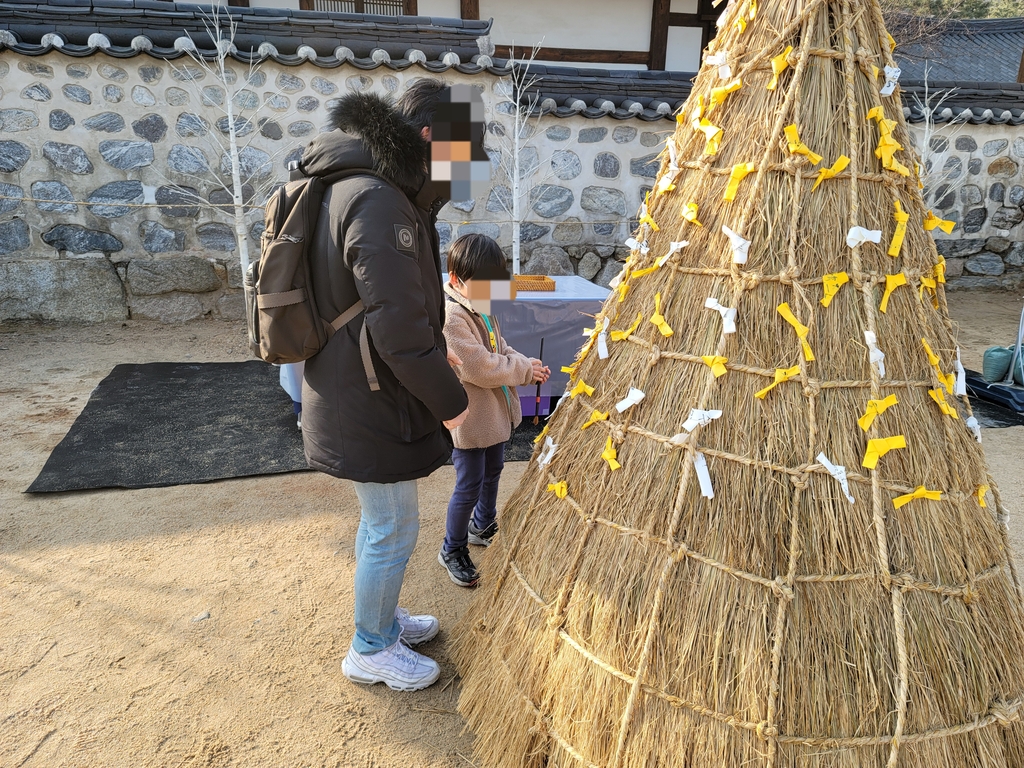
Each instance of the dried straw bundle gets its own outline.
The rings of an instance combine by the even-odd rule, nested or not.
[[[834,768],[1024,766],[1024,731],[1018,717],[1024,689],[1024,611],[1006,536],[1004,510],[971,429],[967,398],[957,396],[956,349],[943,294],[942,273],[917,181],[909,143],[898,94],[884,96],[885,66],[895,67],[877,0],[781,0],[756,7],[752,0],[734,0],[690,98],[664,160],[639,236],[650,249],[636,248],[594,331],[608,334],[586,345],[574,375],[574,394],[555,411],[548,436],[558,448],[540,451],[501,516],[502,533],[482,563],[487,580],[459,632],[456,655],[465,681],[459,708],[476,734],[482,766],[690,766],[790,766]],[[880,231],[880,244],[858,238],[846,241],[853,226]],[[615,406],[635,386],[646,397],[619,413]],[[739,241],[736,256],[723,224],[749,243],[746,263]],[[873,355],[864,332],[873,333],[884,361]],[[887,124],[868,113],[881,105]],[[713,92],[740,79],[739,90]]]

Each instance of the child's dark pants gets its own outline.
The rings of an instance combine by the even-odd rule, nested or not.
[[[448,505],[444,550],[450,552],[467,545],[470,518],[478,528],[483,529],[490,525],[496,517],[496,503],[500,476],[504,465],[504,443],[480,449],[453,449],[452,457],[456,472],[456,485]]]

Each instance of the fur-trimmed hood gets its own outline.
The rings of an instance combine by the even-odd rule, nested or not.
[[[341,98],[328,112],[328,132],[321,134],[306,147],[301,163],[302,170],[308,175],[323,176],[340,170],[366,168],[392,182],[411,196],[415,196],[424,185],[427,156],[427,144],[413,125],[403,117],[389,100],[372,93],[354,93]]]

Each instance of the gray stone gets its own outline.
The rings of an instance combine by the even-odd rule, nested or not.
[[[458,237],[469,234],[481,234],[496,240],[500,237],[500,228],[498,224],[490,223],[472,223],[460,225],[458,229]]]
[[[88,78],[91,74],[91,67],[87,64],[68,64],[66,67],[66,72],[69,77],[75,79],[83,79]]]
[[[42,155],[58,169],[80,175],[92,173],[94,168],[87,154],[84,149],[76,145],[57,142],[47,141],[42,145]]]
[[[204,79],[206,74],[199,66],[185,65],[180,67],[176,66],[172,67],[171,75],[174,80],[184,83],[189,82],[198,82]]]
[[[196,228],[196,235],[201,245],[210,250],[221,252],[232,252],[236,250],[237,244],[232,227],[221,223],[206,223]]]
[[[486,132],[498,137],[504,137],[506,134],[504,127],[499,123],[495,121],[492,121],[487,124]]]
[[[1009,146],[1009,141],[1004,139],[997,139],[986,142],[983,147],[983,154],[987,157],[993,157],[1003,152]]]
[[[524,222],[520,224],[520,242],[525,243],[532,242],[538,240],[548,234],[550,230],[549,226],[540,225],[530,222]]]
[[[147,166],[154,162],[154,149],[151,143],[147,142],[115,140],[100,141],[99,148],[101,156],[112,166],[121,170],[127,170]]]
[[[239,168],[241,177],[244,181],[250,181],[273,173],[273,165],[269,154],[252,146],[247,146],[238,151]],[[226,152],[221,159],[220,168],[222,173],[231,173],[231,159]]]
[[[296,108],[301,112],[312,112],[318,109],[320,105],[320,100],[315,97],[306,95],[299,98],[296,103]]]
[[[74,197],[69,187],[58,181],[38,181],[32,183],[31,188],[32,197],[38,200],[46,200],[55,202],[36,202],[37,210],[48,212],[75,213],[78,207],[72,203]]]
[[[936,207],[943,209],[948,209],[953,207],[956,203],[956,192],[950,191],[944,196],[936,201]]]
[[[0,131],[9,132],[21,132],[31,130],[38,127],[39,123],[38,119],[34,112],[21,109],[0,109]]]
[[[226,190],[219,188],[212,190],[208,199],[211,204],[218,205],[232,205],[234,200],[233,195]],[[241,189],[243,203],[251,202],[255,194],[254,186],[248,184],[243,184]]]
[[[391,75],[384,75],[382,78],[382,83],[386,91],[393,93],[399,89],[400,84],[398,79]]]
[[[124,180],[107,183],[94,191],[87,197],[87,202],[94,204],[88,210],[97,216],[105,218],[116,218],[127,214],[132,210],[125,203],[138,204],[144,202],[144,190],[141,182],[133,180],[129,181]]]
[[[593,249],[601,259],[609,258],[614,256],[616,251],[616,246],[607,244],[594,246]]]
[[[552,126],[546,130],[546,136],[549,140],[559,142],[568,140],[570,138],[571,132],[569,128],[564,126]]]
[[[598,178],[613,179],[618,177],[620,170],[620,164],[619,160],[614,154],[607,152],[601,152],[595,157],[594,164],[594,173]]]
[[[947,259],[945,263],[946,265],[946,276],[949,278],[962,276],[963,272],[964,263],[966,259],[959,258],[957,259]]]
[[[318,93],[325,96],[330,96],[336,93],[338,89],[336,85],[329,80],[319,76],[314,76],[311,81],[311,87]]]
[[[974,138],[967,136],[958,136],[955,141],[955,148],[960,151],[972,152],[977,150],[978,146]]]
[[[287,129],[290,136],[298,138],[307,136],[315,130],[314,124],[308,121],[297,121],[290,124]]]
[[[12,253],[23,250],[29,247],[31,243],[29,229],[24,220],[17,218],[0,224],[0,255]]]
[[[1005,201],[1008,205],[1015,206],[1024,206],[1024,186],[1015,185],[1009,189]]]
[[[604,237],[612,235],[614,233],[616,224],[610,223],[595,223],[593,227],[595,235]]]
[[[579,131],[578,138],[578,143],[597,143],[603,141],[607,135],[608,129],[604,127],[594,127],[590,128],[584,128]]]
[[[278,75],[276,80],[276,84],[279,89],[286,92],[293,93],[301,91],[305,88],[305,84],[303,80],[296,76],[283,72]]]
[[[1021,223],[1024,218],[1024,210],[1018,207],[999,207],[992,216],[990,223],[993,228],[1003,230],[1009,230]]]
[[[638,132],[636,128],[629,126],[618,126],[613,131],[613,140],[615,143],[622,144],[632,142],[636,137]]]
[[[265,93],[264,98],[267,108],[279,112],[285,112],[290,109],[291,103],[289,98],[281,94],[275,94]]]
[[[512,210],[512,196],[510,188],[504,185],[496,185],[491,189],[486,202],[485,209],[490,212],[502,213],[506,213]]]
[[[1010,240],[1002,237],[989,237],[985,243],[985,250],[992,253],[999,254],[1003,254],[1010,250],[1010,249],[1013,244]]]
[[[964,265],[965,271],[971,274],[995,276],[1000,275],[1006,270],[1002,260],[999,256],[988,253],[981,253],[967,260]]]
[[[653,147],[665,144],[665,136],[667,132],[660,133],[650,132],[645,132],[641,134],[641,145],[647,147]]]
[[[475,198],[462,201],[450,201],[450,205],[454,208],[465,213],[469,213],[473,211],[476,203]]]
[[[1024,158],[1024,137],[1019,136],[1014,139],[1012,147],[1012,152],[1015,156],[1020,158]]]
[[[21,96],[28,99],[39,102],[45,102],[52,99],[52,91],[42,83],[34,83],[24,88],[21,92]]]
[[[155,296],[133,297],[131,304],[131,310],[133,318],[138,318],[154,320],[164,323],[182,323],[202,317],[204,313],[202,305],[197,297],[190,295],[168,295],[166,296]]]
[[[945,162],[943,166],[943,171],[942,178],[952,181],[959,178],[963,173],[963,163],[959,157],[950,157]]]
[[[238,260],[233,259],[229,259],[226,264],[227,268],[227,284],[228,288],[236,289],[244,287],[241,266]]]
[[[446,251],[451,241],[452,233],[452,229],[451,224],[444,222],[436,222],[435,226],[439,239],[439,248],[443,255]]]
[[[968,163],[968,173],[975,176],[981,173],[982,167],[982,160],[979,158],[971,158]]]
[[[534,212],[545,218],[552,218],[564,214],[572,205],[575,199],[572,191],[568,188],[555,185],[544,184],[534,187],[530,192],[530,205]]]
[[[54,320],[64,323],[99,322],[125,319],[127,315],[122,284],[113,265],[103,258],[71,259],[31,259],[0,264],[0,285],[5,286],[0,296],[0,318]]]
[[[630,160],[630,171],[632,175],[645,178],[656,178],[660,167],[659,153],[654,153]]]
[[[32,153],[26,145],[19,141],[0,141],[0,173],[14,173],[22,169],[32,156]]]
[[[260,119],[260,132],[263,137],[276,141],[283,138],[283,131],[279,123],[265,118]]]
[[[573,265],[567,253],[563,248],[553,245],[542,245],[534,248],[525,266],[526,273],[530,274],[556,276],[571,275],[575,274]]]
[[[111,133],[119,132],[125,128],[125,122],[122,116],[115,112],[105,112],[88,118],[82,121],[83,126],[89,130],[93,131]]]
[[[985,208],[975,208],[966,213],[963,220],[963,226],[962,231],[969,234],[979,232],[987,219],[988,213]]]
[[[265,230],[265,224],[263,220],[258,220],[251,225],[249,232],[249,237],[256,242],[259,243],[261,239],[262,234]]]
[[[304,153],[304,149],[299,147],[287,154],[283,161],[283,167],[287,170],[291,163],[300,161]]]
[[[539,167],[540,162],[538,150],[533,147],[522,147],[520,151],[519,162],[518,162],[520,177],[524,179],[533,174]]]
[[[157,222],[145,221],[139,225],[139,235],[142,240],[144,249],[150,253],[180,252],[184,250],[185,238],[185,232],[166,228]],[[134,292],[138,294],[146,293],[146,290],[140,290],[131,279],[134,265],[139,264],[141,260],[133,260],[129,263],[128,272],[129,278]],[[158,293],[165,291],[154,291]]]
[[[59,224],[42,235],[42,240],[60,252],[69,252],[75,254],[95,253],[99,252],[107,254],[118,252],[123,249],[123,243],[116,237],[106,232],[89,229],[76,224]]]
[[[623,266],[621,263],[613,259],[609,259],[604,265],[596,277],[591,281],[605,288],[610,287],[610,282],[621,273]]]
[[[197,189],[184,185],[172,186],[165,185],[158,188],[155,194],[155,200],[157,204],[161,205],[160,212],[164,215],[174,218],[195,218],[199,213],[200,207],[197,201],[201,199]]]
[[[929,144],[932,152],[939,153],[943,153],[947,151],[949,143],[947,138],[939,136],[931,137]]]
[[[203,293],[221,289],[221,282],[212,264],[205,259],[195,256],[188,255],[179,257],[166,259],[135,259],[128,264],[127,279],[133,294],[149,296],[170,293],[176,291],[188,293]],[[142,226],[149,224],[161,227],[157,222],[144,222]]]
[[[105,85],[102,92],[104,100],[110,103],[120,103],[124,98],[124,92],[122,88],[116,85]]]
[[[601,260],[594,252],[587,252],[580,260],[577,267],[577,274],[587,280],[592,280],[600,271],[602,264]]]
[[[165,90],[165,99],[169,106],[182,106],[187,105],[190,101],[190,97],[187,91],[176,87],[170,87]]]
[[[209,162],[204,152],[197,148],[176,143],[171,149],[168,155],[167,162],[169,168],[180,173],[191,175],[195,175],[206,172],[210,169]]]
[[[1005,184],[996,181],[989,189],[989,199],[993,201],[1003,203],[1005,196]]]
[[[982,203],[983,197],[980,187],[973,185],[966,185],[960,189],[960,199],[962,204],[967,205],[976,205]]]
[[[17,185],[4,183],[0,183],[0,214],[5,214],[17,209],[21,206],[22,201],[18,199],[10,199],[24,197],[24,192],[23,188]]]
[[[50,111],[49,118],[49,125],[51,130],[58,131],[62,131],[75,124],[74,118],[67,112],[60,109]]]
[[[577,244],[581,242],[583,238],[583,225],[577,217],[570,217],[555,226],[552,235],[552,240],[560,245]]]
[[[178,136],[185,138],[195,138],[205,136],[209,131],[209,124],[207,120],[201,116],[194,113],[190,113],[186,112],[179,115],[176,122],[175,131]]]
[[[247,84],[257,88],[261,87],[265,84],[267,79],[266,74],[262,71],[257,69],[249,72],[246,77]]]
[[[621,191],[614,188],[591,186],[585,188],[581,195],[580,204],[583,209],[589,212],[625,216],[626,212],[625,197]]]
[[[1007,265],[1017,267],[1024,266],[1024,242],[1019,242],[1013,244],[1009,250],[1004,256],[1004,261]]]
[[[991,163],[988,167],[988,175],[993,176],[1009,178],[1017,175],[1019,168],[1018,164],[1008,157],[1000,157]]]
[[[240,117],[235,117],[233,121],[234,130],[236,137],[245,137],[252,133],[255,127],[252,121],[246,118]],[[217,129],[223,134],[228,135],[231,127],[231,122],[227,117],[223,117],[217,120],[216,125]]]
[[[157,82],[162,78],[163,72],[162,67],[153,65],[143,65],[138,68],[138,73],[141,80],[149,85]]]
[[[132,88],[131,95],[132,101],[139,106],[148,107],[152,106],[156,104],[156,98],[150,90],[144,86],[137,85]]]
[[[98,69],[99,75],[105,79],[120,83],[126,82],[128,78],[128,74],[124,69],[108,64],[101,64]]]
[[[28,60],[19,62],[18,67],[20,70],[29,74],[50,79],[54,78],[54,72],[51,66],[34,61]]]
[[[579,176],[582,171],[582,164],[578,155],[571,150],[557,150],[552,154],[551,163],[552,168],[556,176],[562,180],[570,180]]]
[[[246,309],[244,296],[243,292],[227,293],[219,298],[216,305],[218,316],[224,319],[236,320],[240,320],[244,318]]]
[[[164,119],[159,114],[151,113],[133,122],[132,127],[134,133],[149,142],[157,142],[163,139],[167,131],[167,125]]]

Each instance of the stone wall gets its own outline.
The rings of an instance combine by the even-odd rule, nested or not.
[[[240,273],[232,227],[218,212],[178,193],[173,185],[182,185],[215,205],[229,199],[214,177],[223,164],[222,151],[211,139],[225,141],[225,125],[212,110],[226,98],[225,88],[187,65],[187,58],[170,63],[142,55],[126,60],[96,54],[80,60],[57,52],[30,58],[4,49],[0,54],[0,320],[21,317],[83,322],[142,316],[170,322],[205,316],[242,317]],[[620,270],[636,211],[658,170],[658,155],[674,123],[547,117],[532,125],[522,161],[530,191],[520,226],[524,273],[577,274],[605,285]],[[950,286],[1007,285],[1021,280],[1024,138],[1005,125],[968,126],[946,140],[941,132],[931,140],[928,199],[944,217],[962,222],[963,227],[939,245],[949,260]],[[236,61],[230,65],[245,140],[244,165],[267,185],[285,177],[285,165],[320,128],[332,99],[355,89],[399,94],[405,82],[429,74],[423,68],[360,70],[350,65],[329,71],[310,64],[289,68],[269,61],[253,77]],[[447,205],[438,226],[443,244],[470,230],[491,234],[508,250],[514,227],[499,202],[509,196],[509,182],[496,173],[492,190],[480,199]],[[493,76],[447,73],[443,77],[483,87],[492,143],[497,142],[507,122]],[[250,253],[257,250],[262,213],[255,209],[248,222]],[[251,109],[265,98],[269,106],[256,115]]]
[[[926,159],[926,201],[944,218],[957,221],[953,235],[937,240],[938,249],[947,259],[950,286],[954,288],[989,287],[1016,288],[1024,283],[1024,140],[1024,126],[989,124],[941,125],[922,150]]]

